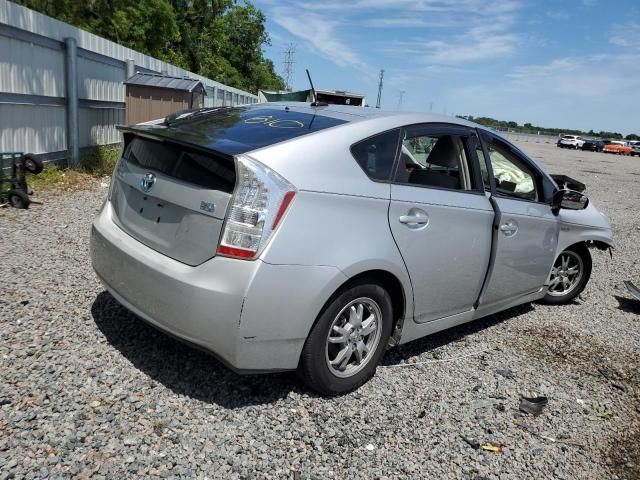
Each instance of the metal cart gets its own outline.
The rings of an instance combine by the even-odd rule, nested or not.
[[[31,202],[29,196],[31,191],[26,182],[26,173],[37,174],[41,172],[43,168],[42,161],[38,158],[31,154],[24,154],[21,152],[0,152],[0,204],[7,203],[16,208],[27,209]]]

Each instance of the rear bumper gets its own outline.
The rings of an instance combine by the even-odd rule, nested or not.
[[[342,282],[343,273],[332,267],[289,265],[271,265],[260,260],[248,261],[217,257],[195,267],[189,266],[156,252],[131,237],[113,223],[111,205],[107,202],[94,222],[91,234],[91,255],[93,267],[106,289],[122,304],[134,313],[161,330],[213,353],[234,370],[241,372],[254,372],[296,369],[304,342],[324,300],[316,299]]]

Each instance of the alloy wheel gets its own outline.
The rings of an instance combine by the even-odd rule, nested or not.
[[[380,306],[371,298],[361,297],[350,302],[336,315],[330,327],[326,342],[326,360],[328,368],[335,376],[344,378],[352,376],[363,369],[370,361],[380,341],[382,316]]]
[[[582,258],[575,252],[568,250],[561,253],[554,264],[550,277],[550,283],[548,289],[548,294],[552,296],[563,296],[568,294],[576,288],[582,278],[584,270],[584,266]]]

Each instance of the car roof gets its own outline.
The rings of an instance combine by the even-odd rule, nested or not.
[[[333,117],[353,122],[377,118],[415,118],[417,115],[423,118],[422,122],[427,123],[453,123],[468,126],[475,128],[486,128],[462,118],[424,112],[396,111],[367,107],[361,107],[346,105],[338,105],[332,104],[324,106],[314,106],[305,102],[273,102],[266,104],[256,104],[253,106],[257,107],[266,105],[288,107],[295,111],[312,111],[319,115]]]
[[[317,106],[304,102],[267,102],[243,106],[208,108],[179,112],[160,120],[128,127],[120,127],[119,130],[153,135],[206,148],[227,155],[234,155],[307,136],[334,127],[359,125],[364,127],[361,138],[391,129],[413,124],[430,123],[450,124],[476,128],[488,129],[461,118],[427,113],[397,112],[346,105],[323,105]],[[290,122],[285,125],[281,122]]]

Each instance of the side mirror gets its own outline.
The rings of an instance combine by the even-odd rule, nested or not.
[[[576,210],[581,210],[587,208],[589,200],[587,196],[575,190],[563,189],[564,190],[559,190],[553,195],[552,204],[555,214],[561,209]]]

